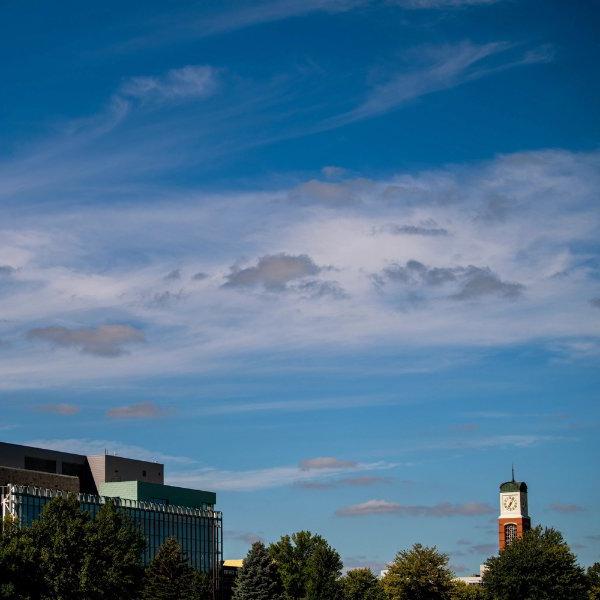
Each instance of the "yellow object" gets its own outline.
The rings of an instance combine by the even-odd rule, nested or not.
[[[223,565],[225,567],[234,567],[241,568],[243,565],[243,559],[231,559],[227,560],[224,560]]]

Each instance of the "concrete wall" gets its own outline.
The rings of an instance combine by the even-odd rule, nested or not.
[[[21,469],[10,467],[0,466],[0,486],[4,486],[9,484],[31,486],[42,488],[53,489],[71,492],[80,492],[80,482],[78,477],[59,474],[55,474],[37,471]]]
[[[96,493],[96,488],[90,475],[86,456],[70,453],[0,442],[0,466],[52,473],[62,475],[79,476],[79,486],[82,491],[89,493]],[[47,465],[41,466],[42,461]]]
[[[132,481],[142,481],[159,484],[164,484],[164,464],[125,458],[107,454],[87,456],[90,467],[97,489],[100,490],[100,485],[107,482]]]

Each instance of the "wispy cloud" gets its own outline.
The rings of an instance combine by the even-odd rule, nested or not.
[[[130,325],[120,324],[111,324],[88,328],[70,328],[59,326],[40,327],[32,329],[28,332],[28,337],[33,340],[40,340],[48,342],[56,346],[69,347],[74,347],[85,353],[103,357],[115,357],[125,353],[125,347],[130,344],[144,342],[145,338],[143,331]]]
[[[14,274],[17,270],[15,268],[9,265],[0,265],[0,277],[7,276]]]
[[[256,533],[241,531],[229,530],[225,530],[224,535],[228,540],[235,540],[240,541],[248,545],[251,545],[256,542],[264,542],[264,538]]]
[[[357,467],[357,462],[339,459],[334,457],[316,457],[318,458],[305,459],[300,462],[300,468],[305,471],[329,469],[352,469]]]
[[[367,487],[391,483],[392,479],[387,477],[375,476],[366,476],[349,477],[322,481],[301,481],[296,484],[297,487],[308,490],[315,490],[319,491],[337,489],[347,487]]]
[[[515,58],[509,51],[515,51],[516,47],[508,42],[493,42],[480,45],[467,41],[458,44],[443,46],[427,46],[413,50],[410,54],[410,59],[420,61],[422,66],[409,68],[393,75],[385,82],[373,87],[364,101],[352,110],[337,116],[323,123],[324,130],[381,115],[396,109],[418,98],[436,92],[453,88],[463,84],[509,68],[541,62],[547,62],[552,59],[552,50],[546,47],[533,51],[520,52]],[[503,57],[503,60],[490,61],[494,57]]]
[[[110,409],[106,413],[109,418],[116,419],[138,419],[159,418],[168,414],[168,411],[161,407],[151,402],[145,402],[127,406],[123,406]]]
[[[370,463],[357,462],[352,466],[335,466],[313,470],[304,469],[299,466],[284,466],[242,471],[230,471],[211,468],[199,469],[184,473],[177,473],[169,475],[169,482],[178,485],[196,487],[203,489],[209,489],[233,491],[250,491],[298,484],[303,481],[317,481],[350,471],[358,473],[363,472],[387,470],[395,467],[395,464],[382,462]]]
[[[461,504],[454,504],[445,502],[430,506],[422,505],[406,505],[379,499],[374,499],[361,503],[341,508],[336,511],[336,516],[347,517],[354,517],[389,514],[408,517],[434,517],[438,518],[460,516],[481,516],[495,513],[495,509],[491,505],[477,502],[472,502]]]
[[[60,403],[56,404],[48,403],[49,404],[37,405],[34,409],[39,412],[59,414],[60,415],[72,415],[76,414],[80,412],[80,407],[78,406],[66,403]]]
[[[391,396],[368,396],[361,396],[326,397],[315,399],[293,399],[266,401],[242,402],[229,402],[225,404],[209,405],[194,410],[194,414],[203,416],[225,414],[238,414],[258,412],[306,412],[348,409],[355,408],[392,405],[400,403],[401,399]]]
[[[215,69],[209,66],[188,65],[183,67],[169,70],[164,75],[152,76],[136,76],[125,81],[121,86],[118,93],[122,98],[135,99],[144,102],[178,102],[206,97],[214,93],[217,88],[217,78]]]
[[[563,514],[569,514],[585,512],[585,508],[579,505],[570,503],[553,503],[549,506],[549,510]]]
[[[422,9],[442,9],[463,8],[475,6],[482,6],[495,4],[503,0],[391,0],[396,4],[402,7],[415,10]]]
[[[154,26],[152,34],[135,38],[124,44],[120,44],[118,48],[122,50],[130,49],[145,45],[167,43],[175,39],[198,39],[227,33],[255,26],[318,13],[328,13],[333,14],[347,11],[370,4],[371,0],[260,0],[256,2],[237,5],[234,8],[202,13],[186,11],[178,13],[174,23],[172,15],[165,16],[158,28]]]

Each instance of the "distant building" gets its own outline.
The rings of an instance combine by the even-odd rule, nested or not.
[[[507,545],[516,539],[521,538],[525,532],[531,528],[531,521],[528,512],[528,503],[527,496],[528,492],[526,483],[515,481],[513,469],[512,480],[501,484],[500,487],[500,514],[498,521],[499,551],[504,550]]]
[[[513,541],[522,537],[525,532],[531,528],[531,521],[528,513],[527,486],[525,482],[515,481],[513,468],[512,480],[501,484],[499,497],[500,507],[500,514],[498,518],[498,540],[499,551],[503,550]],[[486,566],[480,564],[480,574],[466,577],[455,578],[470,585],[481,585]]]
[[[456,581],[461,581],[466,584],[469,585],[477,586],[482,584],[482,579],[486,569],[486,565],[480,565],[480,570],[479,575],[466,576],[460,577],[455,578]]]
[[[236,578],[243,565],[243,559],[228,559],[223,562],[221,586],[222,600],[230,600],[233,596],[233,590]]]
[[[214,580],[219,582],[222,557],[222,514],[215,510],[216,493],[164,485],[164,464],[108,455],[87,456],[0,442],[0,498],[3,518],[9,516],[26,525],[37,519],[44,505],[55,497],[75,493],[83,509],[94,515],[109,498],[140,527],[146,538],[147,544],[143,557],[145,564],[150,562],[165,539],[173,536],[180,543],[190,564],[200,571],[215,574]]]

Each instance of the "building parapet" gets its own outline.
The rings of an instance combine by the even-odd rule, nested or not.
[[[149,510],[171,514],[204,517],[222,519],[222,512],[208,508],[196,508],[138,500],[109,496],[102,496],[85,493],[76,493],[68,491],[20,485],[9,484],[0,488],[0,494],[3,499],[3,516],[7,516],[4,512],[4,501],[16,494],[24,494],[36,497],[50,499],[57,497],[75,496],[80,503],[101,505],[111,501],[118,507],[136,508],[144,510]]]

